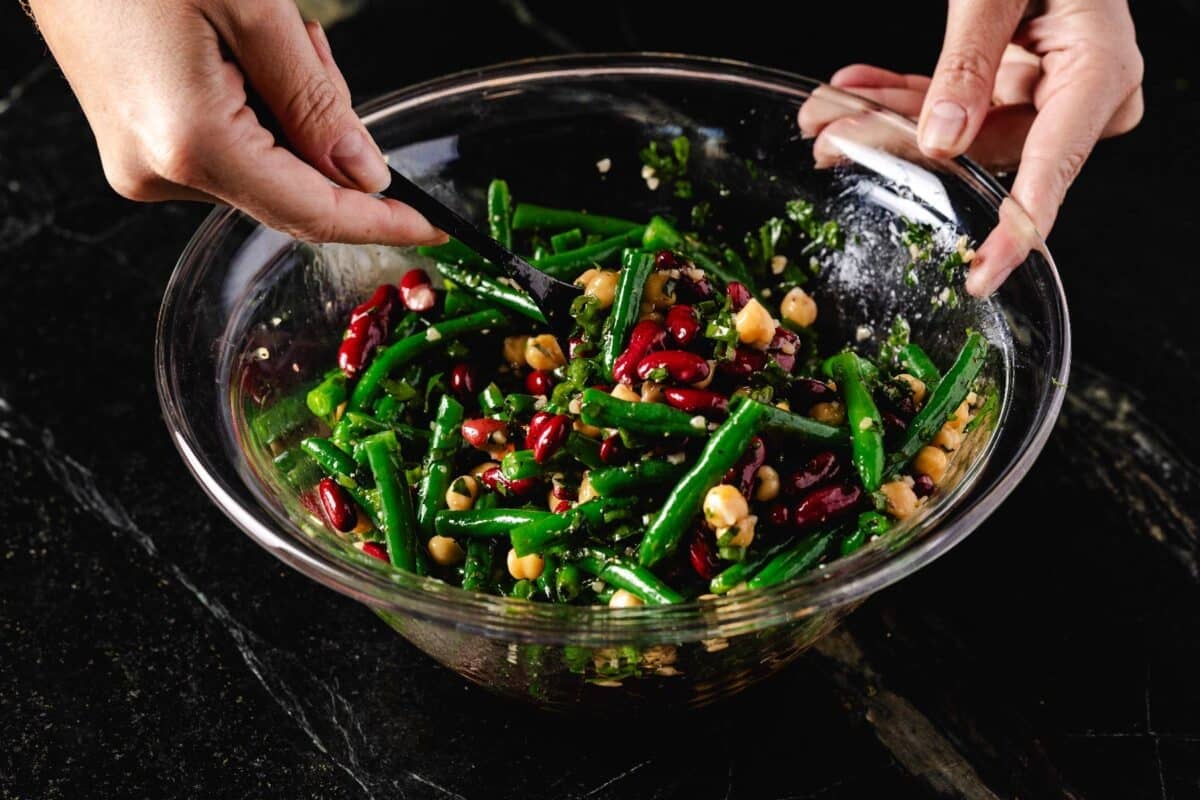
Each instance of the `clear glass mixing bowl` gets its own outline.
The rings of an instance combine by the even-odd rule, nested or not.
[[[394,572],[334,538],[308,513],[271,465],[271,453],[248,434],[245,416],[264,380],[278,389],[316,377],[331,363],[347,312],[377,285],[421,261],[412,252],[384,247],[314,246],[296,242],[230,209],[214,210],[185,249],[166,292],[157,333],[157,381],[167,425],[183,457],[207,493],[239,527],[280,559],[323,584],[363,602],[414,645],[476,683],[548,707],[610,712],[628,706],[692,707],[732,693],[788,664],[868,596],[937,558],[979,525],[1013,489],[1042,449],[1060,409],[1070,350],[1067,309],[1053,261],[1040,242],[993,299],[947,302],[946,287],[929,280],[910,287],[901,278],[910,256],[897,235],[903,218],[933,224],[943,243],[964,234],[978,243],[997,222],[1005,192],[984,171],[966,160],[936,162],[917,154],[911,122],[807,78],[740,63],[667,55],[599,55],[519,62],[437,79],[370,102],[361,112],[395,166],[474,219],[483,219],[484,188],[492,176],[507,177],[516,198],[637,218],[681,209],[667,191],[648,192],[635,153],[648,142],[686,134],[693,140],[692,179],[722,183],[746,223],[777,213],[786,199],[806,197],[845,226],[848,246],[825,266],[815,284],[824,341],[857,341],[872,349],[898,311],[910,318],[914,335],[940,364],[952,359],[966,327],[983,331],[994,346],[986,372],[1001,391],[1001,411],[969,436],[943,488],[918,515],[855,554],[779,587],[675,606],[628,609],[559,606],[467,593],[436,581]],[[811,139],[797,128],[797,112],[805,102],[826,127],[817,168]],[[607,156],[612,169],[602,176],[595,164]]]

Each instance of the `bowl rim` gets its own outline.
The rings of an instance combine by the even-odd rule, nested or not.
[[[1053,313],[1061,320],[1058,339],[1050,344],[1062,355],[1057,371],[1036,403],[1043,411],[1036,426],[1024,434],[1016,454],[973,505],[961,507],[961,496],[930,516],[927,530],[884,559],[835,580],[815,570],[780,586],[675,605],[617,609],[600,606],[562,606],[468,592],[433,579],[380,570],[364,559],[361,565],[333,557],[293,523],[291,533],[276,530],[279,520],[237,498],[239,487],[221,473],[182,411],[169,334],[189,279],[207,246],[220,238],[228,224],[242,216],[236,209],[218,207],[204,220],[179,257],[165,291],[156,329],[155,358],[156,385],[165,421],[184,462],[210,498],[244,532],[279,559],[323,584],[385,613],[397,613],[490,636],[520,641],[600,645],[617,641],[680,642],[739,635],[860,601],[942,556],[983,522],[1013,490],[1044,448],[1062,406],[1071,359],[1071,334],[1065,293],[1053,259],[1040,238],[1036,247],[1047,263],[1044,278],[1053,294]],[[357,108],[367,125],[388,114],[449,96],[500,89],[510,85],[566,77],[649,75],[719,81],[805,97],[821,86],[824,96],[882,115],[915,136],[914,123],[876,103],[791,72],[733,60],[668,53],[596,53],[530,58],[465,70],[414,84],[371,99]],[[987,171],[964,157],[953,160],[954,165],[975,179],[997,207],[1009,195]],[[1001,417],[986,448],[964,479],[963,493],[972,489],[1005,428]],[[943,520],[953,509],[956,519]]]

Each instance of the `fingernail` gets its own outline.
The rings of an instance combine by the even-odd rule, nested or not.
[[[353,130],[344,135],[333,147],[330,156],[334,166],[366,192],[379,192],[391,182],[390,171],[377,148],[363,131]]]
[[[920,134],[920,143],[921,149],[932,155],[941,155],[957,152],[956,145],[966,126],[967,116],[965,109],[953,101],[939,100],[932,106]]]

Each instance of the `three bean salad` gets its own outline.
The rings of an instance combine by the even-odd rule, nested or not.
[[[935,366],[898,318],[879,353],[867,358],[849,347],[819,349],[814,329],[819,303],[802,288],[826,254],[843,246],[841,230],[800,199],[734,246],[692,233],[659,216],[642,222],[511,201],[506,182],[495,179],[488,190],[488,221],[493,238],[531,254],[534,266],[585,289],[572,308],[577,330],[567,342],[550,335],[530,298],[458,242],[419,249],[442,279],[440,289],[421,268],[379,288],[350,314],[335,365],[317,384],[268,404],[252,419],[252,431],[276,453],[276,464],[326,526],[370,557],[471,590],[544,602],[630,606],[666,604],[778,584],[859,548],[917,510],[937,488],[965,434],[995,408],[995,391],[979,377],[988,349],[981,334],[967,331],[954,362]],[[958,265],[972,257],[959,243]]]

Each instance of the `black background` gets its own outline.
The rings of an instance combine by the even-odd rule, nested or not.
[[[1134,9],[1146,66],[1146,119],[1133,134],[1100,145],[1071,193],[1050,241],[1071,301],[1076,359],[1066,410],[1041,460],[1002,509],[949,556],[869,601],[837,632],[785,674],[715,709],[681,718],[601,723],[557,718],[497,700],[426,660],[363,608],[291,572],[240,534],[201,494],[168,440],[152,385],[153,322],[172,264],[207,209],[194,205],[139,206],[119,199],[105,185],[90,133],[64,82],[15,2],[0,11],[0,797],[582,797],[796,798],[952,796],[1146,798],[1200,798],[1200,633],[1197,551],[1199,473],[1189,461],[1200,445],[1194,310],[1198,99],[1195,39],[1200,13],[1194,0],[1163,0]],[[359,100],[449,70],[568,49],[680,51],[745,59],[821,77],[854,60],[927,73],[936,59],[944,9],[938,4],[804,5],[805,23],[781,24],[766,3],[742,1],[717,11],[685,3],[376,3],[329,31],[335,53]]]

